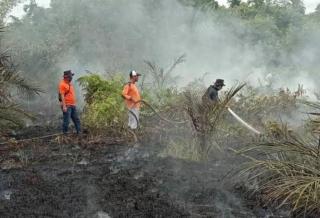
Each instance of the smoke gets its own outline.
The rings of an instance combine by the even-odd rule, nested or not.
[[[63,71],[67,69],[73,70],[76,74],[76,78],[82,75],[88,70],[92,72],[122,72],[126,74],[133,69],[149,77],[143,60],[150,60],[155,62],[160,66],[168,67],[174,58],[185,53],[187,61],[175,69],[174,73],[181,78],[177,83],[182,87],[209,71],[209,75],[205,77],[206,86],[210,84],[217,78],[224,78],[228,87],[237,81],[244,81],[254,86],[259,86],[261,81],[267,85],[271,83],[276,87],[283,87],[296,88],[299,83],[304,85],[312,90],[317,88],[317,83],[320,75],[316,73],[320,66],[318,59],[320,52],[319,38],[320,34],[316,22],[305,27],[307,31],[301,32],[303,25],[297,24],[294,28],[288,27],[286,38],[291,43],[288,47],[279,37],[277,32],[270,31],[275,29],[273,21],[259,20],[259,16],[252,24],[224,10],[219,10],[208,12],[184,5],[179,0],[110,0],[106,1],[98,0],[52,0],[50,8],[34,8],[21,20],[9,25],[5,40],[6,46],[13,50],[15,61],[27,77],[37,80],[45,88],[48,96],[55,96],[54,101],[56,102],[56,87]],[[293,11],[289,18],[302,19]]]
[[[320,52],[319,36],[320,32],[316,20],[310,18],[316,14],[306,15],[297,14],[294,10],[288,10],[281,14],[279,21],[254,19],[250,22],[222,9],[210,11],[205,11],[183,4],[178,0],[137,0],[133,1],[121,0],[112,0],[106,1],[90,0],[51,0],[51,8],[31,7],[25,16],[18,21],[9,24],[4,42],[13,52],[17,66],[31,79],[37,78],[40,82],[49,96],[56,96],[56,84],[65,69],[72,69],[76,74],[76,79],[88,70],[92,72],[121,72],[127,75],[130,70],[135,70],[150,78],[144,60],[154,61],[158,66],[169,67],[175,57],[186,53],[186,62],[180,65],[174,70],[174,74],[179,76],[178,85],[182,87],[209,72],[205,77],[205,82],[208,86],[217,78],[224,78],[228,87],[237,81],[246,82],[253,86],[260,86],[268,74],[272,76],[272,85],[277,88],[282,87],[296,88],[298,84],[302,84],[309,89],[309,93],[316,91],[319,78],[317,71],[320,67],[318,60]],[[278,23],[291,24],[283,29],[287,32],[284,38],[279,37],[274,25]],[[311,20],[303,27],[302,16]]]

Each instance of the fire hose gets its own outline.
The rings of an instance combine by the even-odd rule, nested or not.
[[[177,124],[183,124],[187,122],[188,121],[175,121],[169,120],[160,115],[147,101],[143,100],[140,100],[133,105],[135,105],[141,103],[148,107],[149,108],[162,120],[168,123],[176,125]],[[138,124],[139,124],[139,120],[136,115],[135,113],[130,110],[129,109],[129,113],[132,114],[135,119],[137,123]]]
[[[258,135],[261,135],[261,132],[256,129],[249,124],[236,114],[232,109],[228,107],[227,109],[230,114],[239,122],[245,127],[249,130]],[[142,103],[148,107],[162,120],[169,123],[174,124],[182,124],[188,122],[186,121],[172,121],[165,118],[160,115],[149,103],[144,100],[141,100],[134,104]],[[138,125],[139,123],[139,121],[137,117],[133,112],[129,110],[129,111],[135,118],[137,122]]]
[[[238,116],[232,109],[228,107],[228,110],[231,115],[239,122],[248,129],[256,134],[261,135],[261,132],[260,132],[253,127]],[[142,103],[149,107],[160,119],[169,123],[174,124],[182,124],[188,122],[186,121],[172,121],[167,119],[163,117],[147,102],[143,100],[141,100],[134,104]],[[64,135],[61,133],[57,133],[49,135],[48,135],[31,138],[16,140],[13,142],[31,141],[29,140],[42,139],[48,138],[50,137]],[[131,111],[129,109],[129,112],[133,115],[136,120],[137,124],[139,124],[139,120],[135,114]],[[2,145],[10,143],[10,141],[6,142],[1,142],[0,145]]]

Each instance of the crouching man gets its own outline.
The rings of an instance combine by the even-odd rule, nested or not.
[[[137,129],[137,128],[139,124],[139,118],[140,104],[141,98],[140,93],[136,85],[136,82],[138,82],[140,74],[135,71],[131,71],[129,75],[130,79],[130,80],[124,87],[122,93],[122,95],[125,100],[126,105],[129,111],[129,113],[128,126],[132,129]]]

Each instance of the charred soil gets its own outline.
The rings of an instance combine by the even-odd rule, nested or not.
[[[95,140],[87,138],[79,140],[72,135],[65,138],[56,137],[46,141],[28,142],[22,145],[17,144],[2,150],[0,161],[0,217],[155,217],[261,217],[258,213],[251,207],[246,206],[240,194],[235,194],[232,186],[228,186],[223,177],[228,173],[221,167],[222,161],[215,161],[202,163],[176,159],[171,157],[160,157],[161,146],[144,145],[137,147],[125,145],[120,139],[108,138],[100,138],[99,143]],[[266,215],[267,211],[263,209],[262,214]]]

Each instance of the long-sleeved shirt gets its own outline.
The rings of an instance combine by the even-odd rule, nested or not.
[[[208,96],[212,102],[213,100],[214,102],[219,101],[218,94],[218,90],[212,85],[208,88],[207,93],[208,91]]]
[[[203,103],[206,104],[210,104],[210,105],[219,101],[218,95],[218,91],[212,84],[206,91],[202,98]]]

